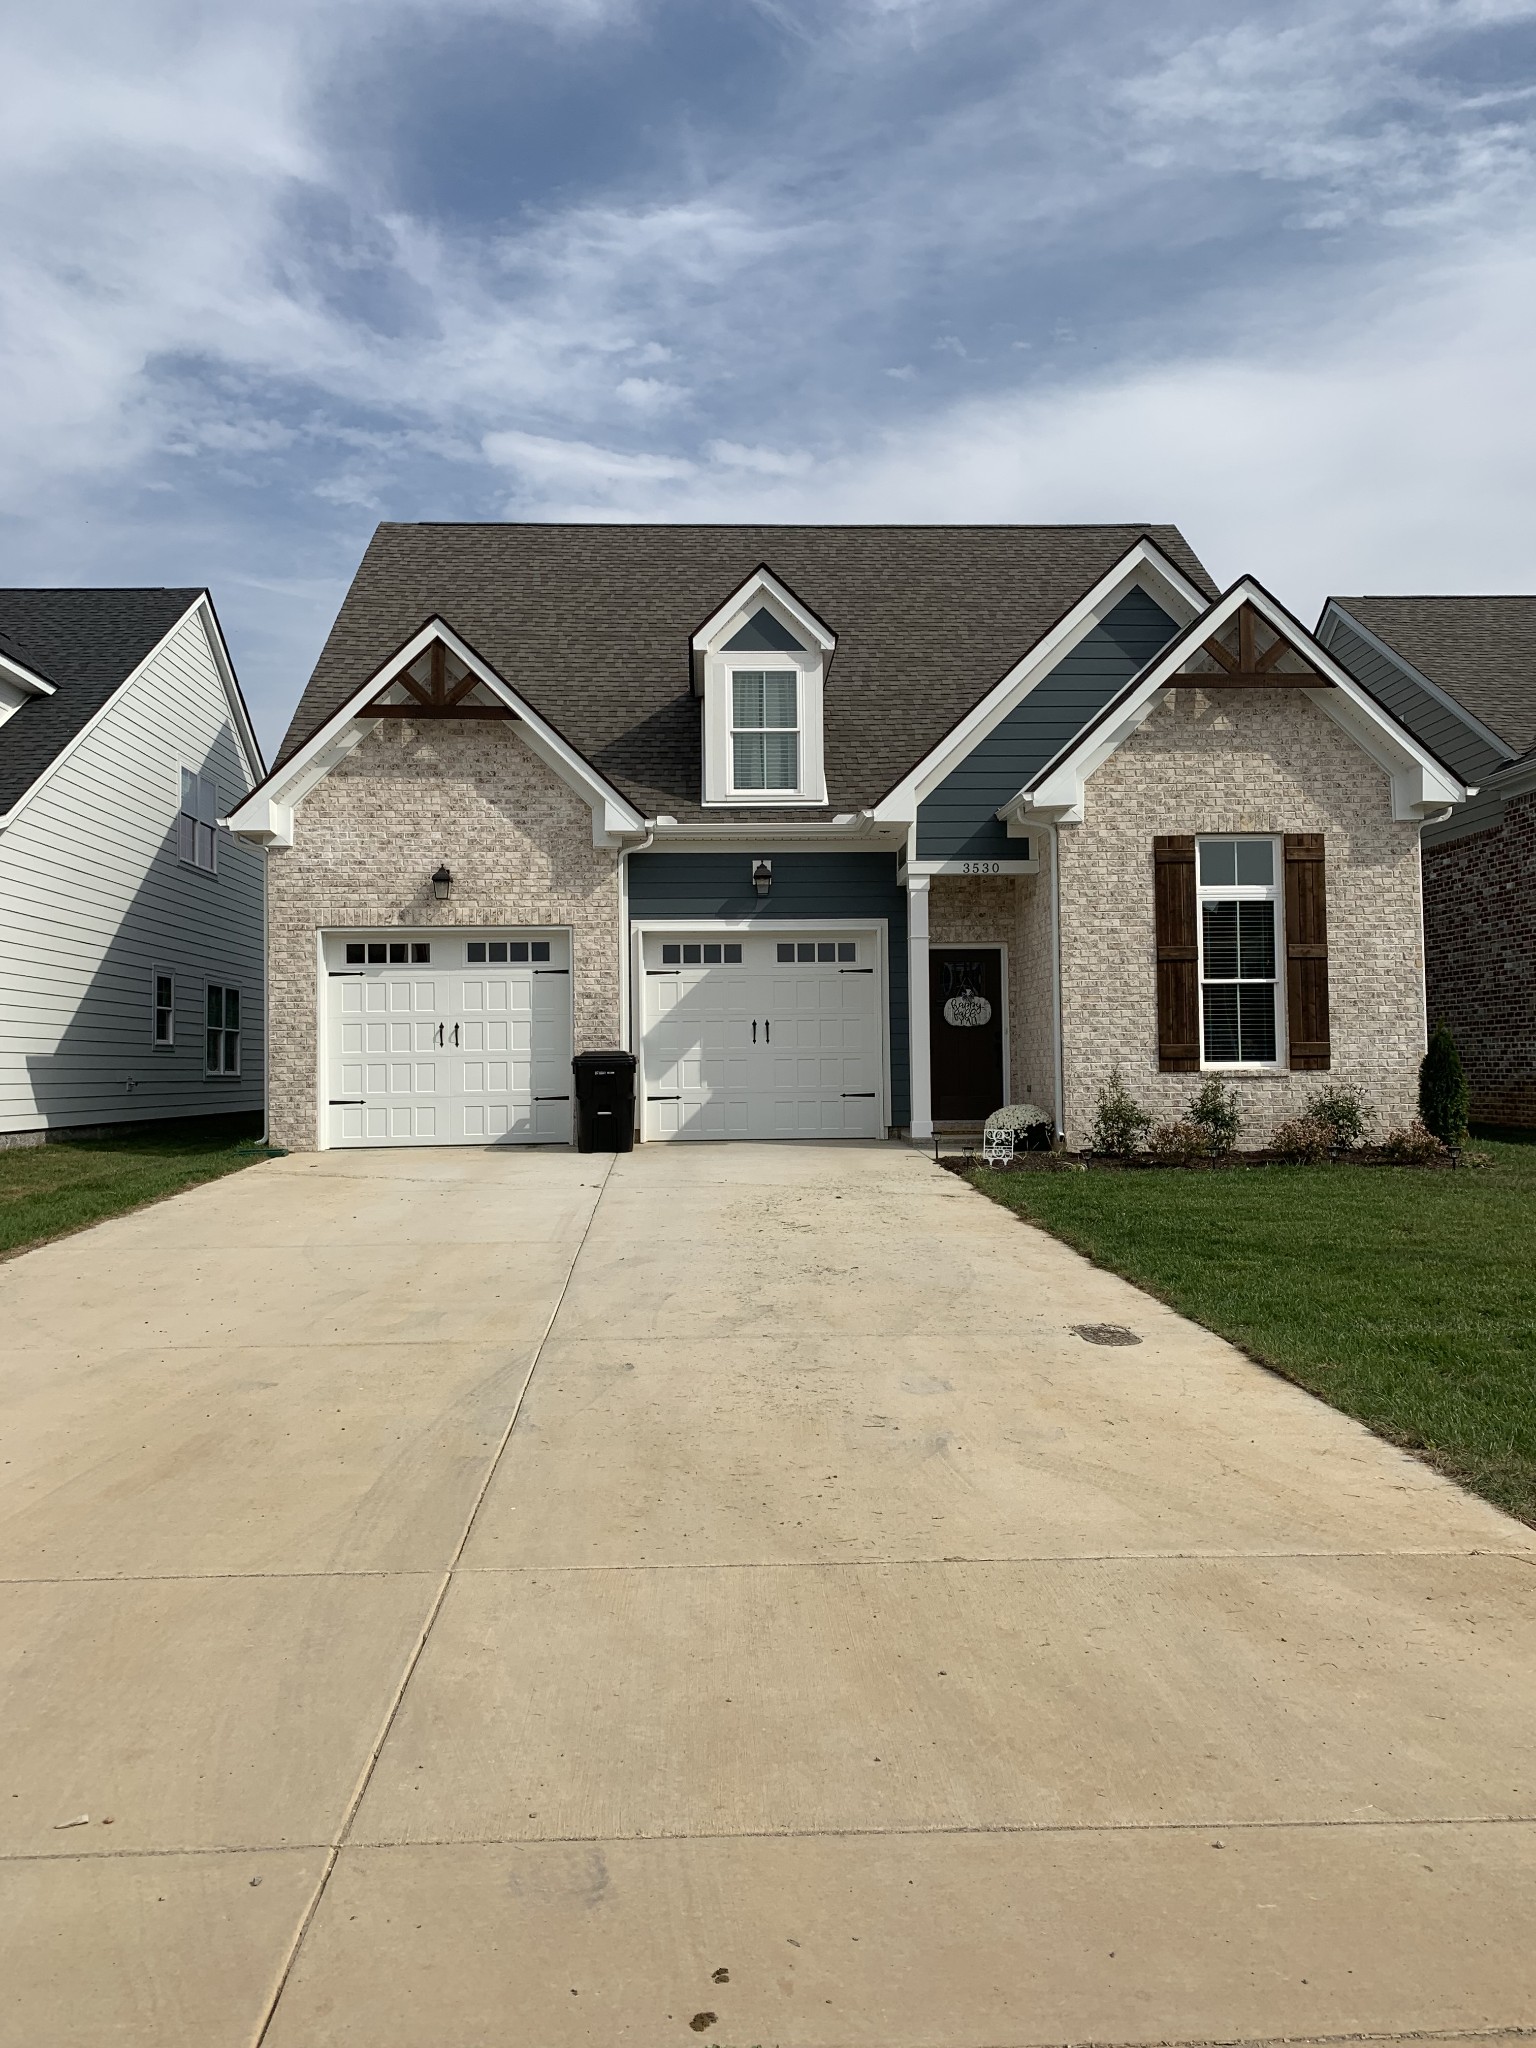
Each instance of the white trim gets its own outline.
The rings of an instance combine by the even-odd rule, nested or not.
[[[697,851],[738,849],[743,843],[761,847],[798,845],[805,849],[845,847],[850,840],[867,840],[869,851],[899,851],[907,836],[904,826],[874,826],[871,812],[841,813],[829,819],[817,821],[725,818],[683,823],[664,814],[649,822],[657,845],[684,844]],[[753,807],[742,803],[737,809]]]
[[[253,779],[259,779],[264,771],[261,754],[247,716],[205,592],[201,593],[54,757],[0,818],[0,831],[8,827],[105,720],[141,678],[194,613],[200,614],[215,664],[220,673],[238,739],[248,755],[248,765],[254,762]]]
[[[253,785],[260,782],[266,773],[265,759],[246,707],[209,594],[206,590],[200,593],[195,608],[200,611],[208,643],[225,692],[236,734],[244,754]]]
[[[1039,858],[1019,859],[954,858],[950,859],[909,859],[901,865],[905,874],[935,876],[1000,877],[1037,874],[1040,870]]]
[[[227,821],[231,830],[258,843],[292,846],[294,808],[365,735],[362,708],[438,640],[516,715],[518,735],[555,774],[582,797],[592,811],[593,846],[615,848],[626,833],[643,834],[646,822],[604,778],[437,615],[352,694],[299,750],[236,808]]]
[[[1101,719],[1050,762],[996,814],[1001,818],[1047,817],[1059,823],[1081,823],[1086,781],[1154,710],[1158,691],[1176,679],[1179,687],[1220,689],[1219,675],[1177,677],[1181,665],[1199,652],[1199,642],[1219,631],[1247,602],[1334,686],[1301,692],[1339,725],[1391,778],[1394,821],[1421,823],[1432,813],[1466,800],[1474,787],[1462,783],[1364,690],[1320,644],[1253,579],[1245,576],[1150,665]]]
[[[933,1137],[931,1057],[929,944],[931,885],[926,875],[908,875],[908,1033],[909,1055],[909,1133],[912,1141],[927,1141]]]
[[[824,656],[831,654],[837,645],[836,635],[765,567],[758,568],[692,636],[691,647],[695,653],[705,653],[727,628],[737,623],[737,613],[745,613],[738,623],[744,625],[760,599],[766,597],[787,613],[790,622],[809,637]]]
[[[631,927],[632,961],[632,1000],[638,1010],[644,974],[643,939],[647,932],[716,932],[791,939],[810,933],[843,932],[875,936],[876,974],[881,1050],[880,1131],[882,1140],[890,1130],[892,1095],[888,958],[889,946],[889,918],[778,918],[758,916],[749,918],[689,917],[650,917],[635,921]],[[643,1014],[634,1018],[634,1049],[639,1056],[636,1072],[637,1129],[643,1134],[645,1091]],[[797,1142],[786,1138],[762,1140],[758,1142]]]
[[[1338,619],[1365,641],[1380,656],[1386,659],[1404,675],[1455,717],[1477,737],[1509,762],[1518,758],[1514,750],[1456,699],[1366,626],[1338,600],[1330,597],[1327,601],[1317,631],[1319,640],[1331,618]]]
[[[1105,618],[1134,586],[1170,610],[1177,623],[1198,616],[1209,601],[1150,539],[1139,540],[1015,665],[960,722],[879,801],[872,814],[875,821],[915,822],[918,804]]]
[[[0,650],[0,680],[10,684],[27,696],[47,696],[55,694],[56,686],[11,656]]]
[[[1051,942],[1054,1103],[1056,1134],[1065,1140],[1065,1079],[1060,887],[1059,830],[1053,821],[1045,826],[1049,834],[1051,851],[1051,897],[1050,902]]]

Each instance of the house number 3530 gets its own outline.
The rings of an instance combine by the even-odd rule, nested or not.
[[[1001,862],[967,861],[962,864],[961,873],[969,875],[997,875],[1002,873]]]

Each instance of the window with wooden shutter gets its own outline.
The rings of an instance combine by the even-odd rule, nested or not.
[[[1196,901],[1195,840],[1193,835],[1162,835],[1154,839],[1154,872],[1156,935],[1157,1014],[1160,1070],[1167,1072],[1193,1072],[1199,1069],[1199,980]]]
[[[1284,892],[1290,1068],[1299,1071],[1325,1071],[1331,1066],[1325,864],[1323,834],[1285,834],[1284,839]]]

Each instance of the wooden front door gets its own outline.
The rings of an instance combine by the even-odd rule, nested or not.
[[[981,1122],[1004,1103],[1002,953],[998,946],[964,947],[935,946],[930,949],[930,1021],[932,1116],[939,1121]]]

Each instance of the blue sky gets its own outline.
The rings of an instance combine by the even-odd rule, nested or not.
[[[251,0],[239,9],[151,0],[13,2],[0,18],[9,104],[0,135],[0,582],[210,583],[267,746],[283,729],[369,533],[378,519],[1174,520],[1222,581],[1250,569],[1307,616],[1330,591],[1535,589],[1536,0],[1271,0],[1263,8],[1202,0],[550,0]]]

